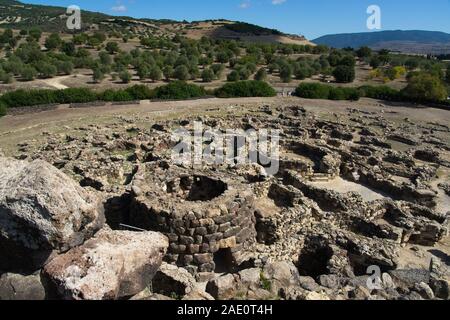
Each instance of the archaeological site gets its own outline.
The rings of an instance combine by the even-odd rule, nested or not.
[[[144,318],[206,319],[281,316],[282,311],[304,318],[310,306],[318,319],[322,310],[334,313],[335,306],[360,317],[375,313],[382,318],[387,304],[402,304],[402,317],[422,300],[434,305],[423,309],[434,316],[437,306],[450,302],[450,35],[450,0],[379,1],[370,5],[364,1],[288,0],[183,1],[79,0],[66,8],[67,1],[43,0],[0,0],[0,310],[10,304],[13,317],[20,317],[23,309],[36,315],[84,318],[93,314],[78,306],[99,305],[119,318],[129,318],[141,305]],[[39,301],[31,307],[18,307],[15,301]],[[352,302],[366,309],[362,314],[347,306]]]
[[[349,107],[323,117],[298,105],[256,105],[243,108],[236,106],[221,107],[206,114],[154,122],[138,116],[114,116],[113,121],[102,126],[90,124],[65,128],[63,133],[43,132],[42,138],[24,141],[9,149],[10,156],[1,158],[0,175],[1,271],[0,298],[65,299],[320,299],[449,299],[449,293],[449,180],[450,160],[449,127],[432,121],[426,123],[398,117],[396,111],[379,107],[371,111]],[[174,142],[171,131],[181,127],[190,132],[196,121],[202,121],[205,131],[224,128],[251,129],[269,128],[280,131],[279,170],[275,176],[267,175],[264,166],[257,163],[213,165],[205,164],[198,168],[175,164],[172,158]],[[379,279],[373,277],[372,269],[380,273]]]

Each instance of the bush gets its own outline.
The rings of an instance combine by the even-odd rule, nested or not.
[[[300,97],[310,99],[318,99],[341,100],[345,100],[356,101],[360,99],[361,95],[359,90],[355,88],[350,88],[334,87],[322,84],[316,83],[303,83],[298,86],[296,90],[295,94]]]
[[[232,71],[232,72],[228,74],[227,79],[228,82],[235,82],[240,80],[240,76],[238,72],[235,70]]]
[[[119,74],[119,78],[122,80],[123,83],[130,83],[132,79],[132,75],[127,71],[123,71]]]
[[[443,83],[438,77],[428,74],[421,73],[421,74],[412,77],[409,81],[408,85],[402,92],[403,95],[413,100],[418,102],[427,101],[437,101],[435,102],[444,101],[447,99],[448,95],[447,89]]]
[[[328,99],[330,95],[330,91],[331,87],[329,86],[318,83],[302,83],[296,88],[295,95],[302,98],[311,99]]]
[[[157,66],[153,66],[149,71],[149,78],[153,80],[153,81],[157,81],[161,80],[162,76],[162,72],[160,68]]]
[[[0,117],[1,117],[5,115],[6,115],[7,111],[7,106],[6,108],[5,102],[4,104],[1,100],[0,103]]]
[[[177,80],[184,81],[188,80],[190,76],[189,71],[189,70],[185,65],[181,65],[175,68],[173,75]]]
[[[105,48],[108,53],[111,54],[111,55],[116,53],[119,52],[120,49],[118,43],[116,42],[108,42]]]
[[[25,81],[30,81],[34,80],[37,76],[37,72],[35,68],[29,65],[24,65],[20,73],[21,74],[21,78]]]
[[[104,73],[102,72],[100,68],[95,68],[95,70],[93,70],[93,80],[95,83],[99,83],[103,81],[105,77]]]
[[[57,97],[58,103],[84,103],[96,101],[99,99],[96,93],[87,88],[69,88],[62,90],[58,91],[54,91]]]
[[[450,66],[449,64],[446,70],[445,82],[449,85],[450,85]]]
[[[156,88],[154,94],[154,98],[158,99],[167,100],[178,100],[195,98],[202,97],[206,96],[206,92],[203,88],[193,84],[189,84],[183,81],[174,81],[167,85]]]
[[[55,33],[54,33],[47,37],[47,38],[45,42],[45,47],[49,50],[53,50],[61,46],[62,42],[61,38],[60,38],[59,34]]]
[[[344,66],[355,67],[356,63],[354,56],[350,55],[346,55],[339,61],[338,66]]]
[[[374,69],[378,68],[381,64],[381,61],[379,57],[377,56],[373,56],[370,61],[369,64],[369,65]]]
[[[151,89],[144,85],[136,85],[126,89],[126,90],[131,97],[135,100],[142,100],[151,99],[153,95],[153,93]]]
[[[166,81],[170,81],[170,80],[172,77],[174,73],[174,70],[172,66],[169,65],[167,66],[163,69],[163,74]]]
[[[338,65],[333,72],[333,75],[338,83],[350,83],[354,81],[355,77],[355,68],[350,66],[344,65]]]
[[[360,98],[360,93],[358,89],[354,88],[331,87],[330,90],[328,99],[333,100],[343,100],[358,101]]]
[[[0,72],[0,82],[2,82],[4,84],[9,84],[13,82],[13,76],[11,74],[1,71]]]
[[[1,101],[9,108],[13,108],[27,106],[41,105],[45,104],[58,103],[58,97],[56,94],[57,91],[51,90],[27,90],[20,89],[18,90],[6,93],[1,97]]]
[[[287,83],[291,82],[292,78],[292,72],[293,74],[292,68],[290,65],[286,65],[282,67],[280,71],[280,76],[281,80],[285,83]]]
[[[258,81],[265,81],[267,78],[267,72],[265,68],[260,68],[255,75],[254,79]]]
[[[211,67],[212,70],[217,78],[220,78],[222,74],[225,69],[225,66],[222,64],[213,64]]]
[[[362,46],[364,47],[360,47],[356,52],[357,56],[360,58],[366,58],[371,56],[372,54],[372,49],[366,46]]]
[[[206,83],[208,82],[212,82],[214,78],[214,72],[210,69],[204,69],[201,76],[202,77],[202,81]]]
[[[99,99],[105,101],[109,102],[116,101],[128,101],[137,100],[126,90],[120,89],[118,90],[108,89],[103,92],[103,93],[99,95]]]
[[[49,63],[43,62],[45,63],[40,64],[38,68],[39,74],[41,78],[50,78],[54,77],[57,73],[58,72],[57,67]]]
[[[363,86],[359,88],[360,95],[366,97],[374,99],[393,101],[397,101],[401,99],[400,93],[396,90],[387,86]]]
[[[276,91],[268,84],[262,81],[237,81],[239,82],[230,83],[226,84],[222,87],[216,90],[215,95],[220,98],[243,97],[271,97],[276,95]]]
[[[68,61],[64,61],[60,63],[59,63],[57,67],[58,68],[58,72],[66,75],[70,75],[73,71],[74,66],[72,62]]]

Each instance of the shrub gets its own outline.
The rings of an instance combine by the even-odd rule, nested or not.
[[[13,76],[9,73],[5,73],[7,72],[0,71],[0,82],[4,83],[5,84],[9,84],[13,82]]]
[[[295,94],[300,97],[304,98],[313,99],[345,100],[356,101],[360,99],[361,95],[359,90],[355,88],[350,88],[334,87],[322,84],[316,83],[303,83],[298,86]]]
[[[286,65],[282,67],[280,71],[280,77],[283,82],[287,83],[291,82],[292,78],[292,75],[293,71],[291,66],[290,65]]]
[[[344,90],[342,90],[342,88],[335,87],[331,87],[329,91],[328,99],[333,100],[346,100],[346,96]]]
[[[66,75],[70,75],[73,71],[74,66],[72,62],[68,61],[63,61],[57,65],[58,71],[58,72]]]
[[[354,57],[355,56],[350,55],[346,55],[340,60],[338,65],[345,66],[354,67],[356,65],[356,61]]]
[[[374,99],[384,100],[395,101],[399,100],[401,98],[399,93],[400,92],[396,90],[387,86],[363,86],[359,88],[360,95],[366,97]]]
[[[310,76],[310,74],[306,68],[300,67],[295,70],[295,77],[299,80],[303,80]]]
[[[36,41],[39,41],[42,35],[42,32],[40,28],[34,27],[28,31],[29,36]]]
[[[177,80],[184,81],[188,80],[190,76],[189,71],[189,69],[184,65],[179,65],[174,71],[173,75]]]
[[[222,87],[216,90],[215,95],[220,98],[243,97],[271,97],[276,95],[276,91],[268,84],[262,81],[237,81],[239,82],[230,83],[226,84]]]
[[[331,100],[344,100],[357,101],[361,98],[360,93],[358,89],[356,88],[347,88],[337,87],[333,87],[330,89],[329,98]]]
[[[133,99],[134,100],[142,100],[151,99],[153,95],[153,93],[151,89],[144,85],[136,85],[126,89],[126,90]]]
[[[58,72],[57,67],[49,63],[45,62],[41,64],[40,64],[38,68],[39,74],[41,78],[49,78],[54,77],[57,73]]]
[[[120,51],[119,46],[117,42],[108,42],[105,47],[106,51],[110,54],[114,54]]]
[[[369,64],[369,65],[374,69],[378,68],[381,64],[381,61],[378,56],[373,56],[370,61]]]
[[[362,46],[364,47],[360,47],[356,52],[357,56],[361,58],[366,58],[371,56],[372,54],[372,49],[366,46]]]
[[[149,66],[145,64],[141,64],[137,69],[137,74],[140,79],[140,80],[144,80],[149,77],[150,70]]]
[[[438,77],[428,74],[421,73],[420,75],[414,76],[410,79],[407,87],[402,91],[403,95],[414,100],[419,102],[424,101],[444,101],[447,99],[448,95],[447,89],[443,83]]]
[[[344,92],[345,92],[346,100],[354,101],[358,101],[361,97],[361,95],[358,89],[356,88],[343,88]]]
[[[53,33],[49,36],[48,36],[45,42],[45,46],[48,50],[52,50],[57,48],[61,46],[62,42],[61,38],[60,38],[59,34],[55,33]]]
[[[55,103],[59,102],[58,96],[56,95],[56,91],[52,90],[27,90],[20,89],[18,90],[6,93],[1,97],[1,101],[9,108],[14,108],[18,107],[39,105]]]
[[[211,67],[212,70],[217,78],[220,78],[222,74],[225,69],[225,66],[222,64],[213,64]]]
[[[251,72],[247,67],[244,67],[240,68],[238,72],[240,80],[248,80],[251,74]]]
[[[228,82],[235,82],[240,80],[240,76],[238,72],[235,70],[232,71],[232,72],[228,74],[227,79]]]
[[[132,75],[127,71],[122,71],[121,73],[120,71],[119,77],[123,83],[130,83],[132,79]]]
[[[161,80],[162,76],[162,72],[160,68],[157,66],[153,66],[149,71],[149,78],[153,80],[153,81],[157,81]]]
[[[135,100],[133,96],[126,90],[120,89],[118,90],[108,89],[103,92],[103,93],[99,95],[100,100],[111,102],[112,101],[130,101]]]
[[[167,66],[163,69],[163,74],[166,81],[171,81],[169,80],[173,77],[174,71],[174,70],[172,66],[169,65]]]
[[[445,82],[450,85],[450,66],[449,64],[446,70]]]
[[[255,75],[254,79],[258,81],[265,81],[267,78],[267,72],[265,68],[260,68]]]
[[[35,68],[29,65],[24,65],[20,73],[22,80],[26,81],[30,81],[34,80],[37,76],[37,72]]]
[[[171,99],[178,100],[195,98],[204,96],[207,94],[203,88],[193,84],[189,84],[183,81],[174,81],[167,85],[156,88],[154,93],[154,97],[158,99],[166,100]]]
[[[103,81],[105,77],[104,73],[102,72],[100,68],[97,68],[93,70],[93,80],[95,83],[99,83]]]
[[[208,69],[204,69],[201,76],[202,77],[202,81],[206,83],[207,82],[212,82],[214,78],[214,73],[211,69],[207,68]]]
[[[0,103],[0,117],[1,117],[5,115],[6,115],[7,111],[7,106],[6,108],[5,102],[4,104],[1,100]]]
[[[55,92],[55,93],[58,98],[58,103],[85,103],[94,101],[98,100],[98,97],[96,93],[91,90],[87,88],[70,88],[66,89],[57,91],[52,91]]]
[[[327,99],[329,98],[330,92],[331,87],[329,86],[317,83],[301,83],[296,89],[295,94],[296,96],[308,99]]]
[[[406,73],[406,68],[402,66],[397,66],[389,68],[385,71],[385,75],[392,81],[397,79],[405,75]]]
[[[338,83],[350,83],[354,81],[355,77],[355,68],[350,66],[344,65],[338,65],[333,72],[333,75]]]

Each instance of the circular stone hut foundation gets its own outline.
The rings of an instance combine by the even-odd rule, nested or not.
[[[192,273],[205,272],[223,272],[231,270],[240,264],[243,250],[256,241],[254,209],[254,196],[244,183],[229,179],[217,172],[205,170],[191,170],[169,165],[163,162],[147,164],[139,169],[133,180],[132,189],[135,195],[131,203],[129,219],[129,224],[143,229],[162,232],[169,238],[170,245],[166,261],[184,267]]]

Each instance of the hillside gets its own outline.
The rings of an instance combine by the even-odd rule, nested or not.
[[[431,54],[441,54],[450,53],[450,34],[442,32],[414,30],[406,31],[395,30],[397,31],[383,31],[377,32],[355,33],[328,35],[312,40],[316,44],[320,44],[327,45],[332,47],[341,48],[349,47],[358,48],[362,46],[368,46],[377,49],[387,49],[395,51],[400,51],[408,53]]]
[[[95,12],[82,11],[82,31],[92,30],[115,31],[132,34],[138,36],[166,36],[171,37],[177,34],[183,35],[189,38],[198,39],[204,36],[221,39],[233,39],[245,41],[298,44],[313,44],[301,36],[284,34],[280,31],[266,28],[248,23],[224,20],[214,20],[190,22],[184,21],[176,21],[164,19],[137,19],[130,17],[118,17]],[[53,6],[32,5],[13,0],[0,0],[0,27],[18,29],[28,29],[32,27],[38,27],[47,32],[71,32],[66,27],[66,8]]]

